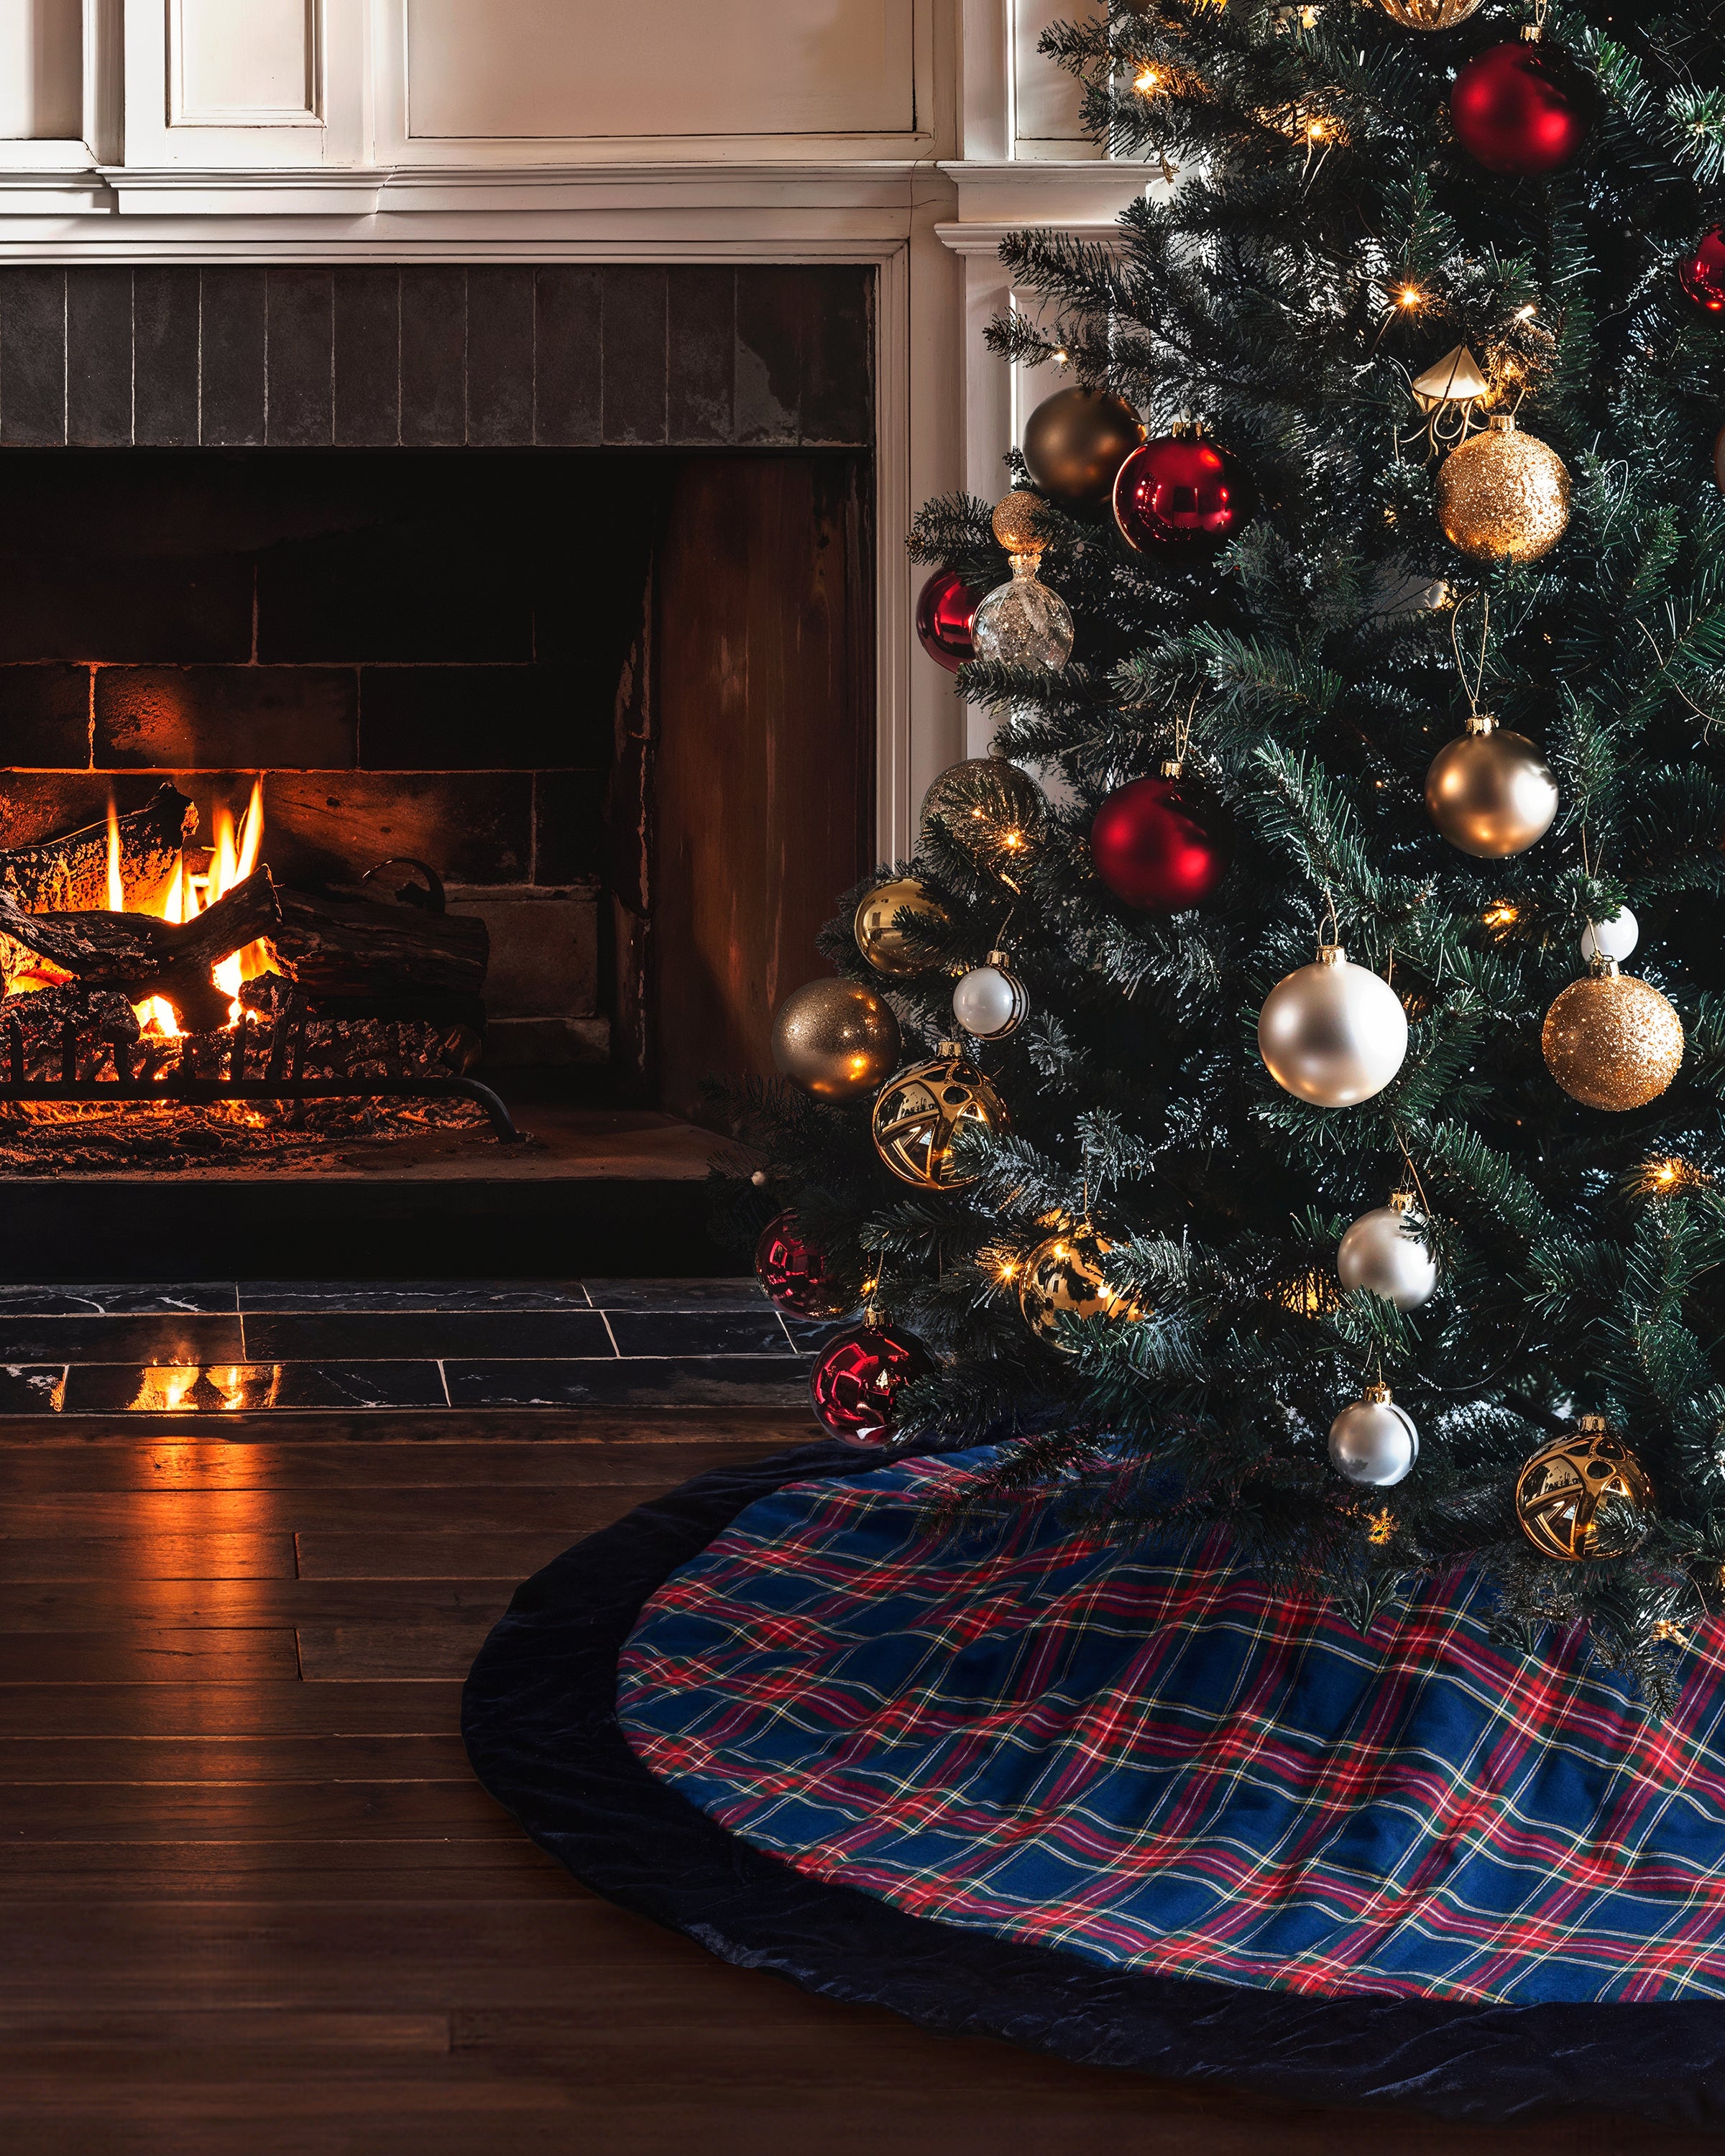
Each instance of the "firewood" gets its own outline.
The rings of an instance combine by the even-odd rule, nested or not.
[[[259,869],[190,921],[178,925],[142,914],[101,912],[26,913],[9,894],[0,889],[0,935],[27,947],[85,986],[116,988],[132,1004],[156,995],[172,1004],[182,1024],[194,1031],[213,1030],[226,1023],[229,998],[214,984],[210,969],[223,960],[271,932],[277,916],[276,894],[268,870]]]
[[[116,1078],[113,1045],[116,1035],[135,1045],[141,1031],[134,1010],[124,996],[108,989],[89,990],[82,983],[69,983],[0,1000],[0,1081],[10,1081],[18,1074],[33,1081],[60,1080],[64,1075],[65,1029],[71,1027],[76,1068],[80,1077]],[[23,1048],[23,1073],[15,1072],[13,1060],[13,1024]]]
[[[322,896],[285,889],[277,893],[280,920],[268,935],[279,970],[311,996],[414,993],[480,994],[489,963],[489,931],[475,916],[433,913],[417,906]]]
[[[109,836],[105,820],[32,845],[0,852],[0,889],[23,911],[31,914],[98,910],[106,903]],[[121,880],[128,906],[148,907],[165,899],[180,862],[181,850],[197,829],[196,805],[172,785],[165,783],[145,808],[118,818]]]

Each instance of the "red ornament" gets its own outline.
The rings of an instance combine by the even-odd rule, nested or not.
[[[866,1323],[845,1330],[830,1342],[814,1365],[810,1381],[811,1402],[816,1418],[832,1436],[858,1445],[878,1445],[891,1437],[896,1424],[898,1397],[905,1385],[932,1373],[935,1365],[926,1348],[913,1336]]]
[[[1451,113],[1457,136],[1471,157],[1489,170],[1507,177],[1553,174],[1572,162],[1580,153],[1593,120],[1591,87],[1561,52],[1539,41],[1491,45],[1477,54],[1461,68],[1451,90]]]
[[[1250,519],[1256,506],[1256,489],[1240,461],[1214,442],[1200,437],[1168,437],[1147,442],[1126,459],[1117,477],[1112,501],[1117,524],[1126,542],[1141,553],[1178,550],[1190,553],[1215,554],[1229,544]]]
[[[1133,781],[1114,793],[1100,808],[1091,828],[1091,852],[1098,876],[1117,897],[1139,910],[1173,913],[1199,906],[1215,896],[1229,865],[1232,850],[1226,824],[1202,788],[1170,763],[1160,776]]]
[[[799,1234],[796,1213],[787,1209],[767,1224],[758,1240],[755,1255],[756,1274],[764,1291],[777,1306],[809,1320],[839,1317],[855,1306],[856,1297],[833,1276],[825,1254]]]
[[[1695,254],[1680,264],[1680,277],[1686,293],[1699,307],[1713,313],[1725,312],[1725,228],[1716,227],[1702,240]]]
[[[943,668],[954,673],[975,657],[971,630],[977,604],[959,574],[951,568],[936,571],[924,585],[916,608],[916,630],[924,649]]]

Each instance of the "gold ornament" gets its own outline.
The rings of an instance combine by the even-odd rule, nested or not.
[[[1588,977],[1574,983],[1557,998],[1545,1020],[1543,1039],[1544,1058],[1554,1079],[1573,1098],[1597,1109],[1620,1113],[1643,1106],[1663,1095],[1676,1077],[1684,1060],[1685,1036],[1680,1017],[1670,1002],[1649,983],[1621,973],[1616,960],[1596,957]]]
[[[993,515],[993,530],[997,542],[1011,556],[1040,556],[1048,543],[1038,527],[1046,506],[1038,495],[1020,489],[1009,494],[996,507]]]
[[[917,878],[903,878],[881,885],[866,895],[860,905],[854,920],[854,936],[862,957],[878,972],[906,978],[929,971],[935,963],[929,944],[951,926],[949,916]]]
[[[786,1078],[817,1098],[834,1102],[874,1092],[894,1070],[902,1050],[898,1024],[891,1008],[874,991],[859,983],[841,979],[821,979],[809,983],[788,996],[778,1011],[773,1030],[773,1051],[776,1066]]]
[[[1404,27],[1428,31],[1453,28],[1472,17],[1484,0],[1379,0],[1384,13]]]
[[[1502,859],[1527,852],[1544,836],[1556,817],[1560,798],[1556,782],[1536,746],[1522,734],[1502,730],[1494,718],[1476,712],[1468,719],[1466,732],[1440,752],[1429,770],[1425,793],[1428,809],[1442,835],[1461,851],[1480,859]]]
[[[987,1080],[953,1050],[947,1049],[934,1060],[901,1072],[880,1091],[875,1106],[872,1127],[875,1146],[884,1164],[903,1181],[926,1188],[956,1189],[968,1187],[977,1177],[960,1172],[952,1158],[953,1141],[961,1127],[969,1125],[999,1132],[1010,1127],[1007,1109]]]
[[[1113,393],[1071,388],[1056,393],[1036,407],[1026,424],[1024,446],[1025,462],[1043,492],[1074,507],[1099,506],[1110,498],[1121,465],[1146,439],[1146,429],[1130,404]]]
[[[1578,1431],[1547,1445],[1529,1461],[1518,1481],[1516,1496],[1517,1517],[1527,1537],[1544,1556],[1568,1562],[1622,1556],[1635,1546],[1634,1535],[1619,1514],[1599,1519],[1600,1505],[1614,1500],[1644,1512],[1655,1502],[1651,1483],[1634,1453],[1611,1434],[1604,1417],[1584,1415]]]
[[[979,865],[999,871],[1030,855],[1042,826],[1047,801],[1034,779],[1015,764],[997,755],[964,761],[940,773],[930,786],[922,805],[921,823],[925,842],[937,832],[960,847]]]
[[[1422,412],[1430,415],[1447,403],[1470,404],[1491,397],[1491,385],[1472,352],[1465,346],[1457,346],[1413,381],[1413,392]]]
[[[1100,1317],[1135,1318],[1141,1315],[1129,1296],[1110,1288],[1103,1279],[1102,1261],[1113,1246],[1086,1227],[1054,1235],[1038,1246],[1028,1258],[1019,1289],[1019,1307],[1028,1326],[1040,1338],[1062,1352],[1076,1353],[1077,1343],[1066,1337],[1060,1322],[1063,1315],[1086,1320]]]
[[[1562,539],[1570,521],[1571,484],[1568,471],[1555,452],[1538,438],[1520,432],[1513,418],[1494,417],[1488,429],[1453,449],[1438,474],[1437,511],[1446,536],[1464,555],[1486,563],[1532,563],[1546,556]]]

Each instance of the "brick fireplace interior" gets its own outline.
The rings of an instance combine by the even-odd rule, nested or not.
[[[869,279],[845,269],[371,267],[0,270],[0,853],[142,804],[168,779],[197,804],[203,838],[220,807],[239,812],[261,773],[271,873],[308,891],[348,888],[388,855],[428,862],[491,936],[484,1074],[504,1089],[693,1112],[706,1071],[763,1069],[773,1004],[817,968],[814,931],[870,854],[873,729]]]

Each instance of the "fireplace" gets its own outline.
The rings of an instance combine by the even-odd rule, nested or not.
[[[473,1126],[473,1146],[497,1142],[473,1089],[691,1114],[706,1069],[763,1069],[772,1005],[818,965],[812,939],[834,890],[866,865],[872,818],[870,272],[839,269],[359,266],[0,271],[0,849],[1,1093],[8,1081],[193,1082],[387,1079],[395,1094],[184,1102],[170,1141],[159,1101],[0,1107],[0,1174],[53,1171],[98,1143],[119,1172],[315,1150],[319,1137]]]

